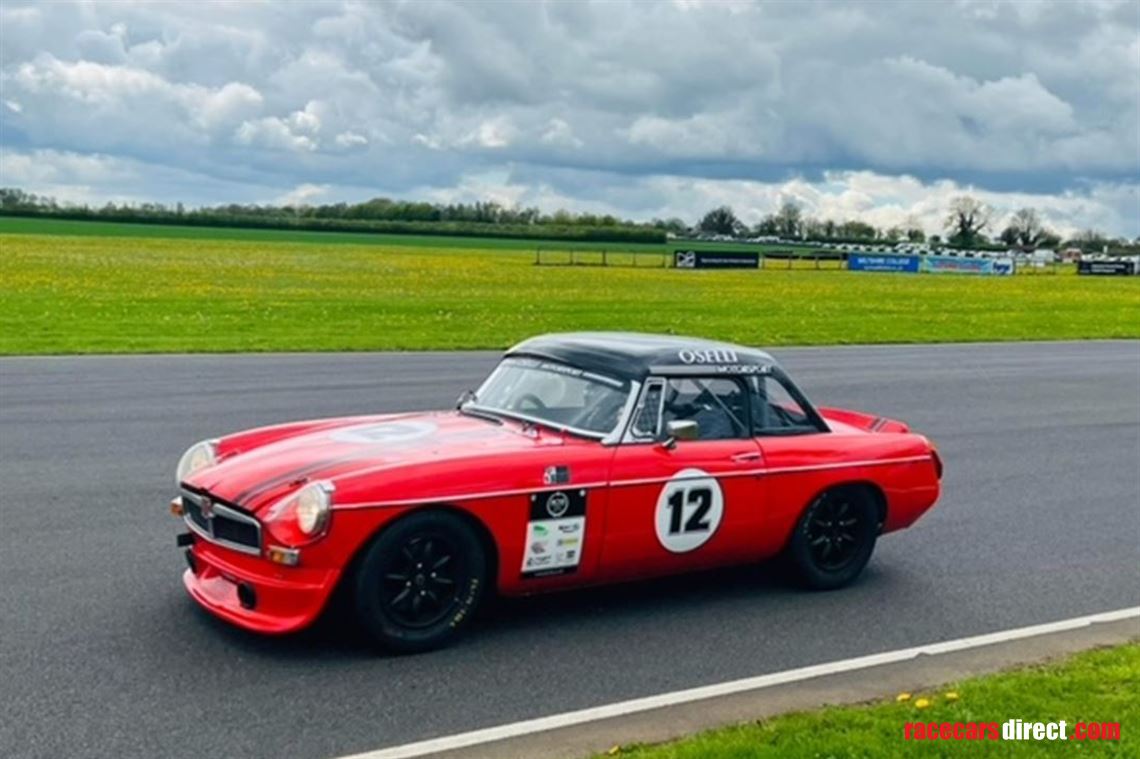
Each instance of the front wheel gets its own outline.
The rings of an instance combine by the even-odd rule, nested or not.
[[[860,487],[844,487],[830,490],[818,496],[805,511],[796,527],[787,551],[788,561],[801,584],[812,589],[829,590],[847,585],[857,577],[870,559],[877,537],[879,525],[878,509],[871,493]]]
[[[482,542],[463,518],[444,511],[426,511],[409,515],[384,530],[365,552],[355,578],[355,607],[360,622],[373,639],[384,648],[400,652],[424,651],[447,645],[466,627],[483,596],[487,579],[487,557]]]

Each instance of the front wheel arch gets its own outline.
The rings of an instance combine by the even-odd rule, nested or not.
[[[357,546],[351,558],[345,563],[339,584],[344,585],[345,579],[354,576],[365,553],[381,534],[402,520],[414,514],[426,511],[447,511],[464,520],[478,537],[483,546],[487,560],[487,576],[492,579],[491,590],[497,590],[499,561],[499,548],[488,527],[475,515],[469,511],[451,504],[441,502],[416,507],[405,510],[376,528]]]
[[[344,594],[365,631],[384,648],[398,652],[424,651],[446,645],[456,637],[460,629],[467,627],[488,593],[495,588],[490,574],[497,565],[497,550],[484,525],[462,509],[430,505],[401,512],[373,532],[357,551],[342,577]],[[459,561],[459,574],[449,580],[441,569],[441,580],[427,579],[427,569],[420,569],[415,579],[416,587],[424,588],[419,594],[435,598],[430,589],[433,583],[443,583],[445,597],[437,618],[431,617],[426,621],[407,618],[407,601],[402,606],[390,606],[375,595],[381,583],[392,580],[393,565],[415,560],[427,561],[435,540],[460,551],[452,554],[451,568]],[[415,554],[416,545],[425,546],[427,551],[422,557]],[[410,608],[413,618],[420,613],[414,603]],[[415,592],[410,574],[407,585]],[[452,598],[445,598],[449,585]],[[408,592],[402,591],[395,603]],[[401,572],[406,567],[394,567]]]

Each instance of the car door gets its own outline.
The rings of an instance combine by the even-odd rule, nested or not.
[[[679,572],[748,560],[755,552],[749,533],[762,515],[760,497],[761,450],[751,435],[748,390],[744,381],[736,377],[687,376],[652,378],[645,384],[628,433],[615,452],[610,473],[606,527],[600,570],[605,579],[632,578]],[[670,422],[697,422],[697,439],[666,439]]]

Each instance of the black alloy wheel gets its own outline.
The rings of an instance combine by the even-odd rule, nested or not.
[[[400,652],[416,652],[442,647],[455,639],[469,623],[485,593],[489,575],[486,549],[473,528],[462,516],[446,510],[417,511],[384,528],[365,550],[354,578],[354,593],[357,616],[363,627],[378,644],[389,650]]]
[[[879,530],[880,517],[876,498],[866,486],[846,486],[832,489],[820,494],[806,509],[798,522],[787,551],[787,559],[801,584],[814,589],[834,589],[850,583],[859,575],[871,557]]]
[[[461,558],[444,533],[415,533],[390,557],[380,589],[381,601],[394,621],[408,628],[425,628],[437,623],[450,609],[455,600],[457,587],[456,578],[462,575]]]
[[[807,537],[808,547],[816,566],[826,571],[836,571],[841,569],[857,557],[859,545],[855,536],[859,533],[860,512],[852,507],[850,501],[841,491],[823,495],[807,522]]]

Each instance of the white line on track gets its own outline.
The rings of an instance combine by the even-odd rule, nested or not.
[[[923,655],[937,655],[1042,635],[1078,629],[1094,624],[1140,618],[1140,606],[1053,622],[886,652],[645,697],[411,743],[346,756],[339,759],[408,759],[542,732],[692,702],[746,692],[818,677],[904,661]]]

